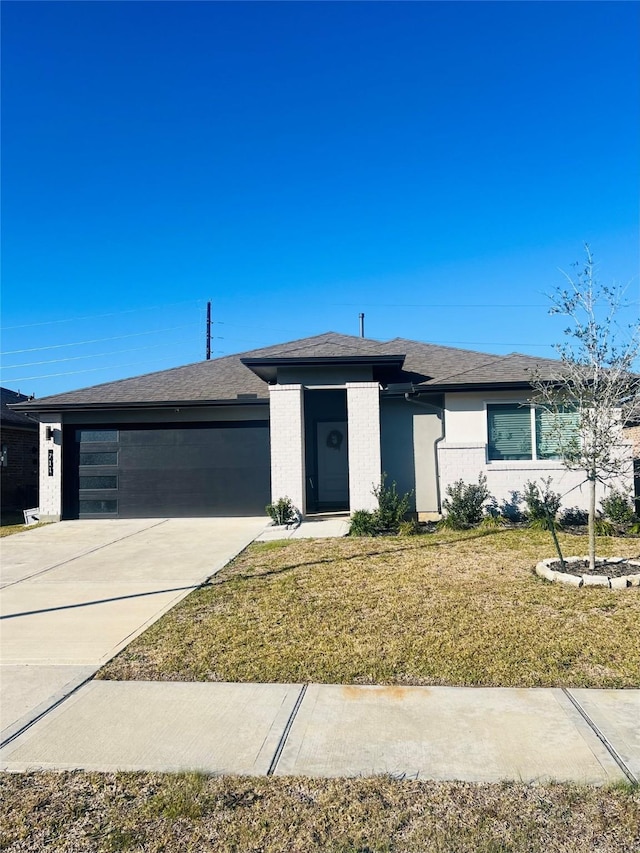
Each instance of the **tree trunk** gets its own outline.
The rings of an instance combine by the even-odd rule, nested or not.
[[[595,573],[596,544],[595,525],[596,501],[596,480],[595,476],[588,477],[589,489],[589,510],[588,521],[589,557],[589,570],[591,574]]]

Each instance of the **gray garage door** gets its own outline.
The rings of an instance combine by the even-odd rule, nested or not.
[[[223,515],[262,515],[270,497],[269,432],[267,421],[239,421],[188,425],[104,426],[69,427],[65,429],[64,514],[67,518],[120,517],[189,517]]]

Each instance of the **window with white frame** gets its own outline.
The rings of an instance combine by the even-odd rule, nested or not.
[[[488,460],[492,461],[543,460],[562,458],[562,451],[578,440],[578,413],[570,407],[565,407],[556,412],[550,412],[526,403],[496,403],[487,405]]]

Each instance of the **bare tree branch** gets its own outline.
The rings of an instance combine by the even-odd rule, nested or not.
[[[590,490],[589,531],[591,570],[595,565],[595,486],[598,481],[604,483],[629,472],[631,462],[622,441],[622,429],[640,407],[640,376],[632,370],[640,352],[640,323],[636,322],[627,328],[627,340],[621,341],[616,320],[625,291],[619,287],[606,287],[596,280],[594,259],[590,249],[586,244],[586,258],[582,264],[575,264],[577,271],[573,276],[563,272],[568,286],[552,292],[550,313],[566,316],[570,322],[564,333],[567,340],[554,346],[560,357],[558,377],[553,380],[538,373],[531,377],[535,395],[531,402],[547,414],[547,426],[552,432],[562,460],[568,469],[585,471]]]

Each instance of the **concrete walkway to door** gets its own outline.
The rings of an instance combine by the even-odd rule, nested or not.
[[[66,521],[17,534],[2,540],[0,651],[0,719],[3,743],[93,675],[96,670],[192,590],[227,563],[265,528],[265,518],[238,518],[100,520]]]

